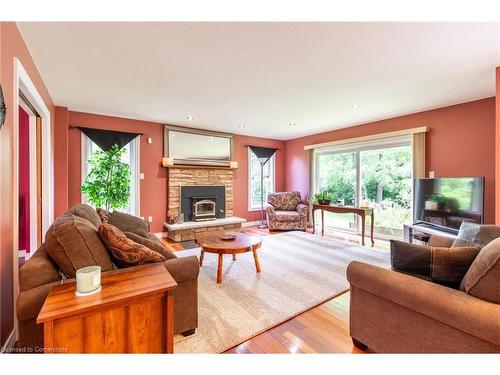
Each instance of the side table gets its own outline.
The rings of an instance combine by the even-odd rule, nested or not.
[[[173,314],[174,294],[177,284],[161,262],[103,273],[101,281],[102,290],[95,294],[82,297],[75,297],[76,282],[72,281],[58,285],[52,288],[37,318],[37,323],[44,325],[44,348],[46,353],[173,353]]]

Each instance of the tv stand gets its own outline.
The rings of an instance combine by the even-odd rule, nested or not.
[[[454,232],[441,228],[434,226],[431,224],[420,222],[413,224],[404,224],[404,239],[406,242],[413,243],[413,240],[417,239],[416,240],[424,242],[428,242],[431,235],[435,235],[449,238],[456,239],[459,234]]]

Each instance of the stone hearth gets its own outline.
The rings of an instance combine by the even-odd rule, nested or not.
[[[229,217],[231,218],[215,219],[217,220],[198,222],[187,222],[180,224],[164,224],[168,232],[168,238],[174,241],[179,242],[183,241],[194,240],[197,234],[206,231],[219,231],[226,230],[224,231],[240,230],[242,223],[246,222],[246,219],[235,217]]]

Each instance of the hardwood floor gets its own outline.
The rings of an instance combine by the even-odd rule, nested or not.
[[[272,353],[276,354],[283,353],[364,353],[353,346],[349,333],[348,321],[349,313],[349,293],[347,292],[292,319],[260,334],[249,340],[227,351],[226,353]]]
[[[224,353],[241,354],[254,354],[317,353],[366,353],[353,346],[349,332],[349,292],[346,292],[283,323],[260,334],[230,349]],[[346,233],[326,231],[325,236],[352,243],[362,244],[360,236]],[[196,246],[194,243],[174,243],[165,239],[161,240],[172,252]],[[253,227],[243,229],[245,233],[263,236],[278,234],[279,232],[270,233],[267,229],[263,230]],[[375,239],[375,247],[385,250],[389,250],[389,242]]]

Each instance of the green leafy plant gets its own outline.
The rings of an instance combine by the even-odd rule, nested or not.
[[[130,197],[130,168],[128,164],[122,161],[125,150],[120,149],[118,145],[114,145],[109,151],[95,151],[88,162],[91,169],[86,181],[81,185],[81,190],[86,196],[90,203],[97,207],[103,207],[107,210],[121,208],[126,206]]]
[[[322,192],[315,194],[314,197],[315,202],[319,203],[320,204],[330,204],[334,197],[333,193],[326,191],[322,191]]]
[[[323,197],[322,193],[316,193],[315,195],[314,193],[313,201],[312,199],[313,203],[318,203],[321,199],[322,201]]]

